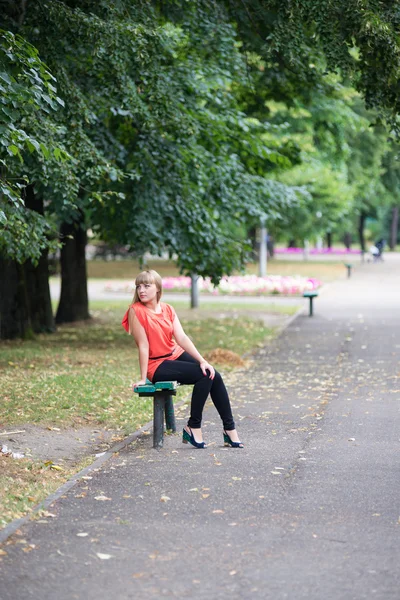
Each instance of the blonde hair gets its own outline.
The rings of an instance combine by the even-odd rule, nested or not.
[[[135,286],[142,284],[155,284],[157,288],[157,302],[159,302],[162,295],[162,279],[160,275],[154,270],[147,270],[142,272],[136,277],[135,282]],[[136,288],[133,299],[133,303],[140,302],[140,299]]]

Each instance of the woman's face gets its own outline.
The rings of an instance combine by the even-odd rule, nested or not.
[[[157,287],[155,283],[142,283],[138,285],[137,284],[136,288],[138,296],[141,302],[145,303],[150,302],[156,299],[157,293]]]

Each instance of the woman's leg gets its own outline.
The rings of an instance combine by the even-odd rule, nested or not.
[[[221,376],[216,370],[214,380],[203,374],[197,361],[187,353],[185,351],[177,360],[165,360],[157,369],[153,378],[153,382],[168,380],[175,380],[182,384],[194,384],[192,396],[190,418],[188,422],[188,426],[193,429],[199,429],[201,426],[202,414],[205,403],[209,393],[222,420],[223,424],[225,430],[234,430],[235,426],[233,418],[228,394]]]

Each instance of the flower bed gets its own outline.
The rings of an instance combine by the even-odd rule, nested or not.
[[[299,295],[306,291],[311,291],[317,289],[321,284],[321,282],[313,278],[282,276],[274,275],[276,276],[257,277],[256,275],[247,275],[243,276],[232,276],[223,278],[218,287],[214,287],[209,279],[199,278],[198,284],[200,292],[216,295],[224,294],[235,295],[257,295],[268,294]],[[181,277],[167,277],[163,279],[163,287],[164,291],[178,292],[189,292],[191,287],[191,281],[190,277],[179,276]],[[134,283],[121,285],[121,284],[108,283],[105,287],[105,291],[118,292],[125,292],[134,293]]]
[[[334,248],[323,248],[319,249],[317,248],[313,248],[308,250],[309,255],[338,255],[361,254],[361,251],[358,249]],[[288,248],[278,247],[274,249],[274,254],[286,254],[290,255],[303,254],[306,249],[297,247],[293,248]]]

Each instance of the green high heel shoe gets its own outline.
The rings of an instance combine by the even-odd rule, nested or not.
[[[237,442],[233,442],[225,430],[223,431],[224,441],[224,446],[229,446],[233,448],[244,448],[244,444],[243,443],[239,441]]]
[[[206,448],[205,442],[197,442],[194,437],[192,430],[189,427],[190,431],[190,435],[184,427],[183,432],[182,439],[182,443],[186,443],[185,444],[189,443],[195,447],[195,448],[202,449]]]

